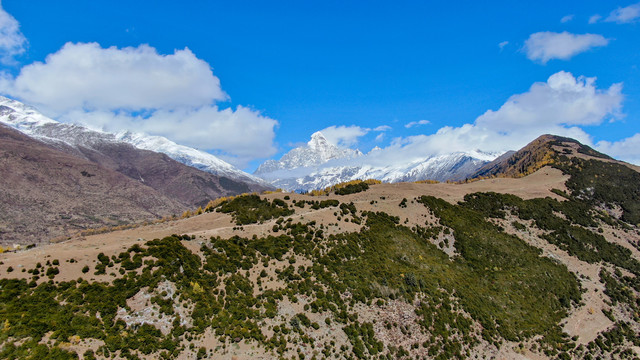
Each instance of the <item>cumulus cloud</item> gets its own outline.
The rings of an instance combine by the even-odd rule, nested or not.
[[[161,55],[153,48],[147,45],[119,49],[115,47],[103,48],[98,43],[67,43],[57,52],[48,56],[44,62],[37,62],[23,67],[10,88],[10,93],[30,103],[57,114],[79,108],[90,110],[130,110],[172,108],[183,106],[200,106],[216,100],[226,99],[218,78],[214,76],[209,65],[204,61],[197,58],[188,48],[177,50],[171,55]]]
[[[619,7],[611,12],[605,21],[610,22],[615,22],[619,24],[626,23],[634,22],[640,18],[640,3],[636,3],[625,7]]]
[[[503,41],[499,43],[498,46],[499,47],[501,51],[509,44],[509,41]]]
[[[621,84],[614,84],[606,88],[596,88],[595,79],[582,76],[576,77],[570,73],[561,71],[552,75],[545,82],[536,82],[525,92],[511,96],[497,110],[488,110],[473,122],[457,127],[448,126],[440,128],[435,134],[399,137],[392,140],[391,144],[383,148],[376,147],[366,154],[357,158],[332,160],[324,166],[329,167],[359,167],[364,171],[374,168],[384,169],[385,173],[403,172],[432,157],[460,152],[465,152],[476,158],[489,161],[508,150],[518,150],[542,134],[551,134],[569,137],[593,146],[591,136],[581,127],[597,125],[605,121],[615,119],[621,116],[622,88]],[[628,139],[615,143],[599,142],[597,148],[614,155],[628,153],[635,155],[624,158],[628,161],[638,161],[640,157],[640,134]],[[277,173],[277,177],[302,177],[316,171],[316,168],[300,168],[293,171]],[[357,132],[357,127],[351,126],[350,131]],[[332,127],[344,131],[346,127]]]
[[[615,142],[603,141],[598,142],[595,147],[598,151],[602,152],[615,158],[635,164],[640,166],[640,133],[636,133],[635,135]]]
[[[550,76],[546,82],[539,82],[532,85],[528,92],[511,96],[497,111],[489,110],[475,120],[476,125],[506,132],[517,131],[524,128],[542,129],[552,125],[572,126],[577,125],[595,125],[601,123],[607,116],[619,117],[623,97],[621,93],[622,84],[615,84],[606,90],[598,90],[595,86],[595,78],[581,76],[577,78],[567,72],[561,71]]]
[[[573,34],[565,31],[561,33],[549,32],[540,32],[532,34],[526,41],[523,49],[530,60],[542,62],[544,64],[552,59],[558,59],[567,60],[576,55],[595,47],[606,46],[610,41],[599,34]]]
[[[372,132],[380,132],[375,138],[375,141],[381,141],[385,138],[385,133],[393,128],[387,125],[381,125],[374,128],[366,128],[355,125],[347,126],[342,125],[338,126],[335,125],[319,130],[329,142],[339,147],[347,148],[356,146],[359,142],[360,138]]]
[[[426,125],[430,123],[430,121],[426,120],[421,120],[417,121],[413,121],[408,123],[404,125],[406,127],[404,128],[409,128],[422,125]]]
[[[561,23],[566,23],[572,20],[573,20],[574,16],[573,14],[568,14],[570,15],[567,15],[561,18]]]
[[[340,125],[342,126],[331,126],[321,130],[321,132],[329,142],[335,145],[342,147],[349,147],[357,144],[359,138],[367,134],[371,130],[354,125],[348,126]]]
[[[180,143],[206,150],[214,150],[227,155],[226,159],[239,166],[245,166],[248,161],[269,156],[277,152],[273,143],[274,129],[278,122],[244,106],[222,109],[215,103],[229,99],[208,63],[198,58],[187,48],[165,55],[146,45],[122,48],[111,47],[103,49],[98,43],[67,43],[57,52],[48,56],[44,62],[37,62],[23,67],[15,78],[4,79],[0,84],[0,91],[37,107],[46,114],[64,121],[79,123],[109,131],[128,130],[163,136]]]
[[[614,84],[602,90],[596,87],[595,78],[575,77],[570,73],[561,71],[552,75],[544,82],[536,82],[524,93],[513,95],[497,110],[488,110],[473,122],[457,127],[448,126],[441,128],[434,134],[396,138],[388,147],[370,154],[367,159],[358,160],[377,165],[389,165],[395,162],[403,163],[423,160],[427,157],[461,151],[472,152],[479,150],[496,153],[519,149],[540,135],[547,133],[574,138],[587,144],[592,144],[590,135],[583,130],[582,126],[598,125],[605,121],[622,117],[621,109],[623,98],[621,84]],[[626,147],[630,148],[634,145],[630,140]]]
[[[15,62],[14,57],[25,52],[25,48],[27,44],[27,40],[20,31],[18,21],[11,15],[5,11],[0,2],[0,61],[4,64],[14,64]]]
[[[547,81],[534,83],[527,92],[511,96],[499,109],[487,111],[476,119],[473,124],[467,124],[457,128],[445,127],[432,136],[431,142],[439,144],[435,148],[445,148],[449,146],[469,149],[469,144],[486,150],[496,151],[519,148],[541,134],[548,133],[573,137],[590,144],[590,137],[579,126],[597,125],[608,119],[615,119],[621,117],[621,106],[623,99],[621,84],[613,84],[607,89],[598,89],[595,85],[596,79],[582,76],[576,78],[570,73],[562,71],[550,76]]]
[[[546,81],[533,83],[528,91],[510,96],[497,110],[489,110],[476,118],[474,122],[457,127],[447,126],[441,128],[434,134],[394,138],[388,146],[353,160],[344,160],[340,165],[370,165],[390,168],[424,160],[429,157],[457,152],[469,152],[480,158],[491,160],[498,154],[506,151],[519,149],[542,134],[552,134],[574,138],[588,145],[593,145],[591,137],[582,127],[596,125],[623,117],[621,112],[623,97],[621,84],[614,84],[606,88],[597,88],[595,78],[580,76],[576,77],[570,73],[561,71],[551,75]],[[321,131],[331,135],[334,143],[338,133],[347,142],[353,142],[360,136],[365,135],[367,130],[356,126],[344,127],[333,127]],[[638,138],[622,143],[607,144],[599,143],[600,148],[610,147],[612,154],[631,152]],[[640,153],[637,149],[631,153]]]

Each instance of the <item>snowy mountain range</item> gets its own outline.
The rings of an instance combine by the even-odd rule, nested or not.
[[[259,166],[252,176],[211,154],[173,142],[161,136],[152,136],[128,131],[113,133],[90,129],[80,125],[61,123],[45,116],[33,108],[17,101],[0,96],[0,122],[36,139],[61,147],[74,148],[82,147],[96,149],[102,144],[128,144],[140,149],[162,153],[181,163],[215,175],[265,187],[276,187],[291,191],[307,191],[324,188],[342,182],[359,179],[376,179],[388,182],[395,182],[428,180],[461,180],[474,173],[484,165],[498,157],[501,153],[488,153],[480,151],[464,152],[425,156],[413,156],[399,161],[397,156],[390,156],[387,149],[375,148],[366,154],[356,149],[342,148],[333,144],[320,132],[313,133],[309,142],[288,152],[279,160],[269,160]]]
[[[398,161],[396,157],[385,156],[385,149],[375,148],[365,155],[358,150],[340,148],[328,141],[321,132],[315,132],[307,144],[289,151],[278,161],[270,160],[261,165],[254,173],[268,181],[276,187],[291,191],[305,191],[324,188],[342,182],[360,179],[377,179],[386,182],[397,182],[427,180],[461,180],[476,172],[479,168],[498,157],[501,153],[488,153],[480,151],[465,152],[419,157]]]
[[[340,148],[330,143],[321,132],[316,132],[311,136],[311,140],[306,145],[293,149],[284,155],[279,161],[273,160],[268,160],[258,167],[254,174],[258,176],[280,170],[289,170],[303,167],[307,168],[320,166],[331,160],[338,159],[352,159],[364,155],[358,150]]]
[[[211,154],[185,146],[177,144],[164,137],[147,135],[129,132],[112,133],[89,129],[80,125],[61,123],[45,116],[35,109],[20,102],[0,96],[0,122],[36,139],[55,145],[66,145],[72,147],[82,146],[93,149],[97,143],[127,143],[139,149],[148,150],[165,154],[171,158],[181,163],[218,176],[222,176],[245,182],[259,184],[263,186],[268,185],[263,179],[244,172]]]

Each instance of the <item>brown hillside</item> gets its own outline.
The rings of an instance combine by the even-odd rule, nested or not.
[[[502,171],[517,174],[463,183],[401,183],[346,187],[318,195],[277,192],[220,199],[203,213],[123,230],[75,236],[66,241],[22,249],[0,249],[0,323],[6,336],[0,343],[6,358],[26,358],[36,351],[69,351],[69,358],[132,358],[313,359],[395,358],[428,359],[606,359],[640,357],[640,287],[640,229],[637,204],[639,174],[571,139],[543,138],[504,161]],[[44,176],[56,179],[44,187],[70,188],[64,181],[72,178],[81,197],[85,183],[112,175],[130,181],[120,173],[32,143],[9,131],[0,140],[21,151],[0,153],[1,159],[13,159],[12,182],[41,182],[37,161],[46,161]],[[113,193],[101,194],[95,205],[114,197]],[[556,161],[533,172],[550,155]],[[55,206],[62,198],[32,207]],[[67,168],[66,177],[52,171]]]
[[[168,197],[140,182],[98,164],[60,151],[5,126],[0,126],[0,206],[0,244],[21,243],[38,243],[69,232],[88,228],[142,221],[172,214],[178,214],[187,207],[176,200]]]
[[[400,224],[409,228],[417,226],[437,227],[441,223],[426,207],[412,200],[422,195],[433,195],[456,205],[466,194],[482,191],[509,193],[527,199],[549,196],[559,198],[550,189],[564,189],[568,176],[551,167],[544,167],[532,174],[519,178],[496,178],[464,184],[425,184],[405,183],[372,185],[368,191],[341,196],[332,193],[327,196],[315,197],[300,194],[274,193],[262,197],[270,200],[280,199],[296,212],[286,218],[294,222],[313,223],[315,229],[322,228],[327,235],[360,231],[364,226],[341,218],[340,209],[336,207],[313,209],[308,205],[303,208],[295,207],[293,202],[335,199],[343,203],[353,203],[359,212],[380,211],[399,218]],[[39,246],[34,249],[1,254],[0,272],[3,276],[30,279],[31,274],[19,271],[7,272],[8,267],[16,269],[31,269],[51,259],[59,259],[61,270],[55,281],[69,281],[82,278],[88,281],[111,281],[113,274],[95,275],[94,270],[100,252],[112,257],[135,245],[144,245],[146,240],[178,234],[189,234],[194,240],[181,242],[185,247],[199,256],[204,256],[203,250],[212,238],[233,239],[236,235],[245,238],[282,235],[283,231],[273,232],[278,222],[276,218],[260,223],[237,226],[230,215],[212,211],[198,216],[120,231],[76,238],[63,243]],[[540,249],[542,257],[549,258],[565,266],[579,277],[584,290],[583,303],[572,308],[561,325],[563,330],[579,344],[587,344],[615,324],[602,312],[611,310],[610,299],[604,292],[605,287],[599,280],[599,274],[607,265],[582,261],[542,239],[544,233],[530,222],[525,222],[526,230],[515,228],[514,223],[523,221],[509,214],[505,219],[492,219],[507,232]],[[415,304],[396,299],[387,301],[382,305],[356,305],[352,310],[363,321],[373,322],[375,336],[388,346],[400,344],[411,351],[412,357],[429,357],[423,347],[412,347],[412,343],[421,343],[429,339],[429,334],[421,332],[416,324],[420,317],[416,315]],[[307,311],[305,307],[313,300],[301,294],[294,304],[286,298],[278,302],[276,319],[260,323],[261,330],[270,335],[269,325],[284,323],[288,325],[295,313],[303,313],[319,325],[318,330],[309,330],[312,349],[322,349],[325,343],[349,344],[349,339],[341,329],[343,325],[325,322],[330,314]],[[267,359],[275,357],[273,352],[251,341],[234,339],[226,343],[212,331],[208,331],[200,338],[192,340],[196,349],[202,346],[218,355],[229,355],[221,358],[250,359],[256,358]],[[552,358],[534,350],[535,338],[521,344],[508,341],[498,346],[483,341],[469,353],[468,358]],[[290,265],[288,257],[239,272],[255,283],[255,291],[285,289],[287,285],[276,276]],[[126,301],[132,309],[121,311],[129,323],[140,318],[158,329],[171,328],[171,322],[164,321],[145,289]],[[623,228],[601,224],[607,239],[628,249],[632,258],[640,260],[640,252],[632,245],[640,240],[639,232],[626,232]],[[452,259],[461,255],[455,250],[455,236],[445,231],[430,241],[437,245]],[[88,342],[70,347],[79,353],[98,347]],[[152,295],[175,291],[172,283],[163,283]],[[295,266],[312,266],[314,261],[307,258],[295,258]],[[186,348],[177,358],[182,359],[194,358],[195,354]],[[293,355],[296,348],[304,349],[306,345],[287,344],[293,348],[286,354]],[[191,322],[188,309],[179,314]],[[620,310],[614,308],[618,317],[629,318]],[[412,336],[405,335],[401,329],[412,329]],[[85,274],[81,269],[87,265],[91,270]],[[328,358],[341,358],[339,351]],[[176,303],[174,309],[182,309],[183,305]],[[268,276],[263,278],[259,273],[264,270]],[[399,325],[390,327],[384,324],[395,323]],[[407,198],[405,207],[399,205]],[[441,245],[444,240],[450,242],[445,246]],[[44,276],[39,282],[48,281]]]

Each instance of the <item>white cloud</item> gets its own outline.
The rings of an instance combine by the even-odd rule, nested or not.
[[[354,125],[348,126],[340,125],[342,126],[331,126],[324,129],[320,130],[321,132],[329,142],[335,145],[342,147],[349,147],[357,144],[359,138],[367,134],[371,130]]]
[[[568,14],[570,15],[567,15],[561,18],[561,23],[566,23],[572,20],[573,20],[574,16],[573,14]]]
[[[422,125],[426,125],[430,123],[430,121],[428,120],[421,120],[417,121],[413,121],[408,123],[404,125],[406,127],[404,128],[409,128]]]
[[[624,23],[628,23],[633,22],[640,19],[640,3],[636,3],[625,7],[619,7],[611,12],[609,16],[604,21],[611,22],[615,22],[619,24]]]
[[[14,64],[15,62],[14,57],[25,52],[25,48],[27,44],[27,40],[20,31],[18,21],[11,15],[5,11],[0,2],[0,62],[7,64]]]
[[[387,125],[382,125],[373,129],[373,131],[379,132],[383,132],[388,131],[392,129],[392,127]]]
[[[500,42],[498,45],[501,51],[509,44],[509,41],[502,41],[504,42]]]
[[[558,59],[567,60],[576,55],[595,47],[606,46],[609,42],[609,40],[600,35],[594,34],[573,34],[565,31],[561,33],[547,32],[540,32],[532,34],[525,42],[524,49],[527,55],[530,60],[543,62],[543,64],[552,59]]]
[[[130,110],[172,108],[183,106],[202,106],[217,100],[225,100],[226,96],[220,87],[219,79],[213,74],[209,65],[204,61],[197,58],[189,49],[179,50],[169,55],[161,55],[153,48],[147,45],[119,49],[115,47],[103,48],[97,43],[67,43],[58,52],[48,55],[44,63],[38,62],[23,67],[12,85],[9,93],[50,112],[60,114],[73,109],[83,108],[89,110]]]
[[[342,125],[340,126],[332,126],[325,128],[320,131],[330,143],[344,148],[357,146],[360,138],[371,132],[380,132],[375,138],[376,141],[382,141],[386,131],[392,130],[392,127],[387,125],[381,125],[374,128],[366,128],[355,125],[347,126]]]
[[[248,161],[269,156],[277,152],[274,143],[274,128],[278,123],[254,110],[241,106],[221,110],[215,102],[227,100],[227,96],[221,88],[219,79],[214,75],[208,63],[196,57],[189,49],[175,50],[173,54],[164,55],[147,45],[123,48],[103,48],[97,43],[79,44],[67,43],[57,52],[48,56],[44,62],[37,62],[23,67],[16,78],[3,79],[0,83],[0,90],[4,93],[36,106],[46,114],[64,121],[82,123],[86,125],[111,131],[128,130],[164,136],[176,142],[206,150],[215,150],[227,155],[226,159],[239,166],[245,166]]]
[[[596,144],[595,148],[599,151],[618,159],[620,159],[640,166],[640,133],[636,133],[635,135],[615,142],[601,141]]]
[[[553,125],[571,126],[576,125],[596,125],[600,123],[607,117],[619,117],[620,108],[623,97],[621,93],[622,84],[615,84],[605,91],[595,88],[595,78],[581,77],[576,78],[570,73],[562,71],[549,77],[547,82],[539,82],[532,85],[528,92],[511,96],[497,111],[489,110],[476,119],[476,125],[506,132],[517,131],[524,128],[543,128]]]
[[[590,145],[592,141],[590,136],[580,126],[591,126],[600,124],[604,121],[621,117],[621,109],[623,97],[621,93],[622,84],[614,84],[604,89],[598,89],[595,84],[595,78],[576,77],[567,72],[559,72],[549,77],[547,81],[534,83],[527,92],[511,96],[498,110],[489,110],[480,116],[473,122],[457,127],[442,127],[434,134],[397,138],[387,147],[370,155],[365,161],[377,165],[387,165],[423,159],[429,156],[462,151],[472,152],[478,149],[490,152],[500,152],[519,149],[542,134],[552,134],[571,137]]]
[[[598,22],[602,17],[602,16],[598,14],[595,14],[591,16],[588,21],[589,24],[594,24]]]

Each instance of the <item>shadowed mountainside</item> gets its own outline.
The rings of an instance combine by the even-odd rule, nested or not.
[[[58,150],[46,144],[33,139],[13,129],[0,124],[0,209],[0,238],[3,243],[39,243],[71,231],[106,225],[117,225],[145,220],[173,214],[178,214],[187,207],[178,201],[170,198],[147,186],[120,173],[90,161]]]
[[[88,147],[83,146],[71,147],[61,144],[57,147],[64,151],[77,154],[108,169],[119,172],[156,190],[167,197],[174,199],[188,207],[204,206],[210,200],[220,197],[255,191],[259,192],[267,189],[266,187],[254,184],[249,185],[243,182],[224,177],[217,176],[180,163],[163,154],[139,149],[124,143],[97,142]]]

